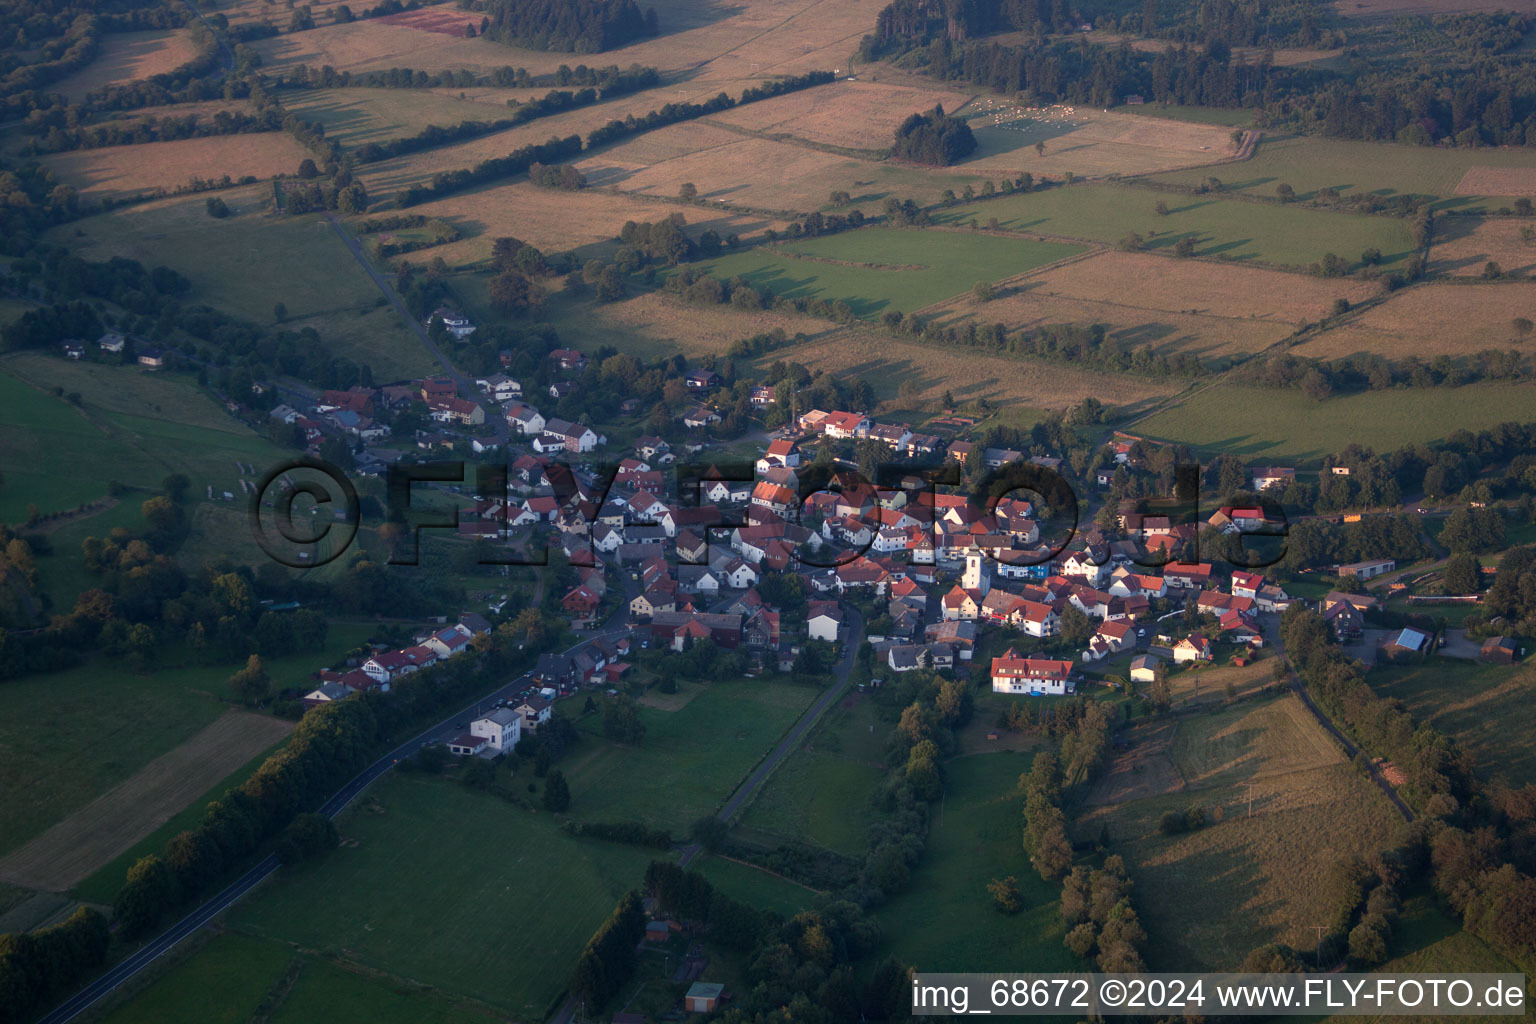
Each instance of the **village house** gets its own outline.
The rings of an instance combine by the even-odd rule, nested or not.
[[[1286,467],[1254,467],[1251,471],[1251,488],[1257,492],[1262,492],[1271,487],[1285,487],[1294,482],[1296,477],[1296,472],[1294,468]]]
[[[445,329],[458,341],[463,341],[473,334],[476,328],[469,318],[460,312],[447,307],[439,307],[426,319],[425,326],[430,328],[435,321],[441,322]]]
[[[843,614],[836,602],[826,601],[814,601],[809,604],[807,614],[807,625],[810,639],[836,643],[843,619]]]
[[[497,753],[510,752],[520,740],[523,716],[513,709],[503,707],[473,721],[470,727],[470,735],[487,739],[489,748]]]
[[[1174,645],[1172,649],[1174,663],[1188,663],[1208,661],[1212,660],[1213,654],[1210,642],[1204,637],[1197,634],[1191,634]]]
[[[992,688],[994,692],[1015,694],[1042,695],[1059,695],[1075,693],[1075,685],[1071,662],[1053,659],[1021,657],[1011,646],[1003,655],[992,660],[991,669]]]

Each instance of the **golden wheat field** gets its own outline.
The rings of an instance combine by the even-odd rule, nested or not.
[[[1516,317],[1536,321],[1536,282],[1502,282],[1486,284],[1430,283],[1409,288],[1290,351],[1295,355],[1319,358],[1335,358],[1362,353],[1378,354],[1393,358],[1413,356],[1429,359],[1442,354],[1461,357],[1488,348],[1536,350],[1536,342],[1520,336],[1512,324]]]
[[[46,157],[42,161],[62,180],[90,198],[114,199],[141,194],[160,188],[170,190],[188,183],[192,178],[215,179],[227,174],[236,179],[247,174],[266,179],[279,174],[294,174],[309,152],[285,132],[209,137],[67,152]]]

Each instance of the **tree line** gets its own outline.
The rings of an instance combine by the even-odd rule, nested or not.
[[[30,1019],[98,971],[106,962],[111,940],[108,922],[105,917],[93,908],[81,906],[62,923],[30,932],[0,934],[0,1024],[19,1024]]]
[[[509,100],[510,116],[492,121],[467,120],[449,127],[430,125],[414,135],[386,141],[366,143],[354,152],[358,163],[370,163],[503,131],[544,117],[606,101],[612,98],[653,87],[661,80],[655,68],[632,67],[629,71],[621,73],[602,88],[588,87],[575,92],[567,90],[552,90],[541,97],[523,102]]]
[[[490,0],[489,21],[481,35],[498,42],[529,49],[595,53],[629,44],[659,34],[659,25],[654,7],[643,9],[633,0]]]
[[[521,650],[514,645],[520,634],[527,643],[533,634],[506,623],[492,635],[480,637],[472,651],[397,681],[388,693],[370,692],[355,698],[320,705],[305,714],[282,749],[270,756],[248,780],[209,806],[200,824],[173,837],[161,852],[136,861],[114,903],[113,917],[128,940],[146,936],[173,914],[213,890],[270,840],[281,837],[276,850],[286,857],[308,857],[332,845],[330,833],[319,823],[300,817],[329,797],[339,785],[367,765],[383,745],[413,727],[485,688],[489,681],[527,665],[558,632],[540,629],[538,641]]]
[[[723,93],[703,104],[671,103],[638,118],[631,115],[622,121],[613,120],[589,133],[584,146],[580,136],[572,135],[562,139],[553,138],[541,144],[523,146],[509,155],[484,161],[472,168],[438,172],[427,185],[410,186],[395,194],[395,206],[403,208],[492,181],[525,174],[533,163],[553,164],[619,139],[681,121],[701,117],[745,103],[828,82],[834,79],[830,72],[811,72],[745,90],[738,101]]]
[[[1536,958],[1536,918],[1529,910],[1536,898],[1536,785],[1485,784],[1477,778],[1473,758],[1452,739],[1413,719],[1398,703],[1378,696],[1361,674],[1360,666],[1342,653],[1318,613],[1297,604],[1282,616],[1282,631],[1287,653],[1320,705],[1359,740],[1363,748],[1393,761],[1408,774],[1408,782],[1398,790],[1420,814],[1401,845],[1404,854],[1386,869],[1401,875],[1412,869],[1426,870],[1437,891],[1459,915],[1466,929],[1515,962],[1528,965]],[[1361,935],[1361,948],[1372,949],[1381,945],[1368,935]],[[1380,927],[1362,918],[1369,932]],[[1355,952],[1355,936],[1351,931],[1348,946]]]

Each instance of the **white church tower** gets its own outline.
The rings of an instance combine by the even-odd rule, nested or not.
[[[990,591],[990,571],[986,557],[981,551],[973,549],[966,554],[966,566],[961,579],[961,587],[968,591],[975,591],[984,596]]]

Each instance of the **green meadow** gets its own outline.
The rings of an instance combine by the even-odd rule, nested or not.
[[[892,310],[908,313],[962,293],[981,281],[998,281],[1076,254],[1081,249],[1067,244],[913,229],[872,228],[764,246],[689,265],[696,270],[720,279],[741,278],[778,296],[847,301],[857,316],[870,318]]]
[[[1520,149],[1471,149],[1373,143],[1305,136],[1281,136],[1261,140],[1253,157],[1241,163],[1154,175],[1155,180],[1186,185],[1198,185],[1214,174],[1226,189],[1274,198],[1277,185],[1290,184],[1299,200],[1312,199],[1319,188],[1330,187],[1342,193],[1363,192],[1389,198],[1404,194],[1445,199],[1441,207],[1452,208],[1478,204],[1474,197],[1456,196],[1456,185],[1474,167],[1531,168],[1531,155]]]
[[[1447,438],[1458,429],[1480,430],[1505,422],[1525,422],[1536,405],[1536,389],[1528,385],[1481,384],[1452,388],[1370,391],[1313,402],[1295,390],[1257,388],[1223,383],[1199,390],[1178,404],[1155,413],[1127,428],[1150,438],[1186,443],[1206,451],[1265,459],[1274,457],[1309,462],[1354,442],[1381,450]]]
[[[484,1001],[522,1019],[543,1019],[561,995],[580,951],[623,893],[640,885],[647,864],[660,854],[637,847],[571,838],[552,815],[532,812],[444,779],[392,773],[376,784],[338,822],[344,846],[318,862],[288,871],[236,908],[231,922],[236,929],[327,954],[342,954],[362,965]]]
[[[1409,225],[1398,218],[1319,211],[1293,205],[1225,200],[1209,196],[1187,196],[1122,185],[1074,185],[974,202],[937,211],[934,219],[941,224],[988,226],[994,218],[1002,229],[1118,244],[1133,232],[1142,236],[1144,250],[1171,250],[1181,238],[1193,239],[1195,255],[1283,266],[1307,266],[1331,252],[1353,261],[1367,248],[1380,249],[1384,266],[1391,266],[1414,254]],[[1166,215],[1155,212],[1160,202],[1166,205]]]

